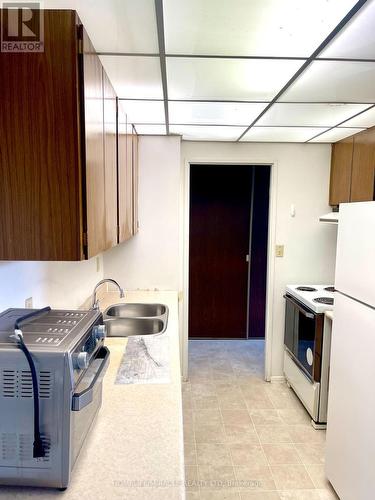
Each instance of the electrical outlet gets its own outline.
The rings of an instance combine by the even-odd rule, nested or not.
[[[276,252],[275,250],[276,257],[283,257],[284,255],[284,245],[276,245]]]
[[[33,307],[33,298],[31,297],[25,299],[25,308],[27,308],[32,309]]]

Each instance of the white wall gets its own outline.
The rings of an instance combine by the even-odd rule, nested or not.
[[[138,234],[130,240],[112,249],[104,254],[104,276],[116,279],[127,290],[142,289],[150,289],[177,290],[179,286],[179,226],[180,154],[180,137],[142,136],[139,139],[139,222],[140,228]]]
[[[318,216],[330,211],[328,200],[330,161],[330,145],[316,144],[246,144],[194,142],[183,141],[181,149],[182,169],[185,169],[188,162],[219,162],[260,163],[276,165],[276,175],[274,179],[275,197],[275,243],[285,245],[285,253],[283,258],[274,258],[274,289],[267,291],[273,296],[273,319],[272,364],[271,371],[273,377],[282,375],[283,334],[284,326],[284,302],[283,295],[286,284],[297,283],[333,283],[337,227],[319,223]],[[295,204],[296,215],[293,219],[290,215],[290,204]]]
[[[10,307],[24,307],[26,298],[33,297],[33,306],[37,308],[49,305],[55,308],[77,308],[81,306],[92,292],[95,285],[103,276],[102,256],[99,256],[99,271],[97,271],[97,258],[88,261],[78,262],[0,262],[0,311]]]

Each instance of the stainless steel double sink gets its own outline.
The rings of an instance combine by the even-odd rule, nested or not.
[[[120,303],[109,307],[104,311],[103,316],[104,322],[107,328],[107,336],[112,337],[123,337],[145,335],[159,335],[165,332],[167,327],[168,315],[168,307],[162,304],[134,303]]]

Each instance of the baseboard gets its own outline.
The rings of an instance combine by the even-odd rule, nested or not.
[[[285,383],[286,379],[285,380],[285,376],[271,376],[270,381],[272,383]]]

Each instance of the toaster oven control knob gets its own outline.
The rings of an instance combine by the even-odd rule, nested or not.
[[[104,325],[96,325],[93,329],[94,338],[98,341],[99,341],[105,338],[106,336],[106,326]]]
[[[87,352],[81,352],[77,354],[75,354],[73,360],[73,364],[75,369],[87,369],[89,364],[89,357]]]

